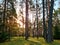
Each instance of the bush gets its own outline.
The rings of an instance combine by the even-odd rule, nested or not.
[[[55,28],[54,35],[54,39],[60,39],[60,31],[59,26],[56,25]]]
[[[9,37],[8,38],[8,33],[4,32],[0,34],[0,43],[6,41]]]

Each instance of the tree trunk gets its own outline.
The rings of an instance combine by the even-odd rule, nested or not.
[[[38,6],[37,2],[38,4],[37,0],[36,1],[36,13],[37,25],[37,40],[38,38],[38,7],[37,4]]]
[[[26,20],[25,25],[25,40],[27,40],[29,36],[28,31],[28,0],[26,0],[26,17],[25,22]]]
[[[4,2],[4,11],[3,20],[4,30],[5,32],[5,23],[6,21],[5,20],[6,16],[5,18],[6,14],[6,0]]]
[[[49,42],[49,43],[53,41],[53,37],[52,26],[52,20],[53,10],[54,0],[51,0],[51,4],[49,14],[48,26],[48,33],[47,38],[47,42]]]
[[[42,0],[43,6],[43,28],[44,32],[43,33],[44,39],[46,39],[46,30],[45,19],[45,8],[44,4],[45,6],[44,0]]]
[[[34,23],[33,33],[33,37],[34,37],[35,25],[35,21]]]

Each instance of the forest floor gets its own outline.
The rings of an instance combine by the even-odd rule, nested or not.
[[[10,41],[3,42],[5,43],[0,43],[0,45],[60,45],[60,40],[55,40],[51,43],[47,43],[41,36],[39,39],[30,37],[28,40],[26,40],[22,37],[13,37],[13,39],[12,37]]]

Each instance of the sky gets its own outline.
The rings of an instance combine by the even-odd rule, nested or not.
[[[2,2],[2,0],[0,0],[0,5]]]
[[[59,4],[58,3],[60,0],[55,1],[56,5],[53,7],[56,9],[57,9]],[[0,0],[0,5],[2,2],[2,0]],[[18,2],[20,1],[18,0],[17,0]]]
[[[57,2],[60,2],[60,0],[59,0],[55,1],[54,9],[55,8],[56,10],[59,6],[59,3]]]

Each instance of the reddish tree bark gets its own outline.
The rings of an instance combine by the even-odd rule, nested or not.
[[[26,14],[25,25],[25,40],[27,40],[29,36],[28,31],[28,0],[26,0]]]

